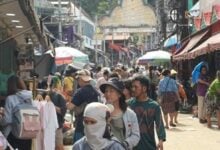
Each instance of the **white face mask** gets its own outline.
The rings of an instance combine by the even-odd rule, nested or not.
[[[107,146],[108,146],[109,142],[107,139],[103,138],[104,133],[106,128],[106,122],[104,121],[99,121],[95,124],[91,124],[93,125],[89,124],[91,125],[84,124],[84,132],[87,139],[87,141],[90,147],[94,150],[98,150],[103,149]]]
[[[104,134],[106,129],[107,124],[106,119],[107,112],[111,113],[110,112],[110,109],[105,105],[98,102],[94,102],[87,105],[84,112],[84,117],[88,117],[96,120],[97,122],[94,124],[85,124],[84,122],[84,131],[86,138],[86,140],[92,150],[99,150],[107,148],[112,144],[112,141],[108,139],[103,137]]]

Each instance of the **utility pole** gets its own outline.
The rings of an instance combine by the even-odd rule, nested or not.
[[[58,26],[59,40],[63,41],[62,40],[62,25],[61,12],[61,0],[59,0],[58,7],[59,5],[58,9],[59,7],[59,22]]]
[[[97,14],[95,17],[95,63],[98,64],[98,58],[97,54],[98,56],[97,52],[98,48],[97,41],[97,28],[98,30],[97,25]]]
[[[112,46],[114,43],[114,28],[112,26]],[[113,55],[114,53],[112,48],[111,54],[112,52],[112,67],[114,64],[113,59],[114,59]]]
[[[79,9],[80,12],[79,17],[79,33],[81,37],[82,35],[82,20],[81,22],[82,17],[81,15],[83,14],[81,14],[82,12],[81,8],[82,10],[81,5],[81,0],[80,0],[79,5],[80,8]],[[81,52],[82,48],[82,41],[80,38],[80,45],[79,49]]]
[[[106,39],[106,32],[104,28],[103,32],[104,30],[104,42],[103,43],[104,47],[103,45],[104,57],[104,66],[107,66],[106,53],[106,42],[105,37]]]

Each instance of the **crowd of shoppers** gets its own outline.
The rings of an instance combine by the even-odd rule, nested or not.
[[[103,149],[114,150],[118,149],[135,150],[142,150],[146,149],[153,150],[163,150],[166,134],[165,129],[174,128],[178,125],[178,112],[181,106],[186,103],[188,98],[181,83],[177,79],[177,72],[174,70],[162,69],[154,67],[147,67],[143,70],[137,68],[133,69],[128,69],[123,66],[118,66],[114,68],[104,68],[98,67],[97,72],[85,69],[78,70],[74,68],[67,68],[65,75],[58,73],[49,76],[38,86],[45,89],[34,98],[33,98],[31,91],[27,90],[25,83],[17,76],[11,76],[8,80],[8,95],[5,101],[4,109],[0,111],[0,123],[2,127],[2,132],[12,147],[24,150],[39,150],[47,148],[46,144],[52,141],[52,149],[63,150],[63,125],[66,112],[67,109],[74,114],[75,118],[74,125],[75,131],[73,135],[73,150],[98,150]],[[218,126],[220,129],[220,104],[219,100],[220,94],[220,71],[218,71],[215,79],[212,83],[207,75],[208,69],[206,66],[202,66],[196,86],[196,91],[198,98],[198,116],[200,123],[207,123],[208,128],[212,127],[211,119],[213,112],[217,112]],[[42,121],[42,133],[37,136],[35,141],[32,139],[19,139],[12,134],[13,111],[14,107],[20,103],[19,99],[16,95],[21,95],[22,98],[33,100],[40,113],[40,121]],[[45,114],[49,109],[51,113]],[[44,134],[50,132],[50,136]],[[41,136],[44,139],[42,144]],[[52,123],[53,127],[48,126]]]

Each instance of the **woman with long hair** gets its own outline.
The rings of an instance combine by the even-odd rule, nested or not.
[[[125,79],[127,80],[123,80],[124,86],[123,94],[124,94],[127,104],[132,97],[132,80],[130,79]]]
[[[138,123],[136,115],[130,108],[127,108],[127,104],[125,100],[125,97],[123,93],[124,87],[123,82],[117,78],[110,78],[108,81],[100,86],[100,90],[103,92],[107,102],[108,103],[112,104],[114,106],[114,110],[111,114],[111,121],[110,123],[113,134],[121,143],[129,149],[131,149],[138,144],[139,140],[140,140],[140,136]]]
[[[19,78],[18,76],[13,75],[8,79],[7,84],[7,91],[8,95],[5,102],[4,113],[3,117],[0,121],[0,123],[3,127],[3,133],[5,137],[6,137],[8,141],[12,146],[13,148],[21,150],[30,150],[31,148],[31,139],[25,140],[16,138],[12,133],[12,127],[11,125],[13,121],[13,111],[15,107],[19,104],[20,104],[20,99],[23,99],[32,101],[32,92],[27,90],[26,91],[26,87],[24,81]]]

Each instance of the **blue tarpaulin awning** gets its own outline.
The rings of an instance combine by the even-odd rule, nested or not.
[[[177,34],[174,35],[167,39],[164,43],[164,47],[166,48],[174,45],[177,44]]]

